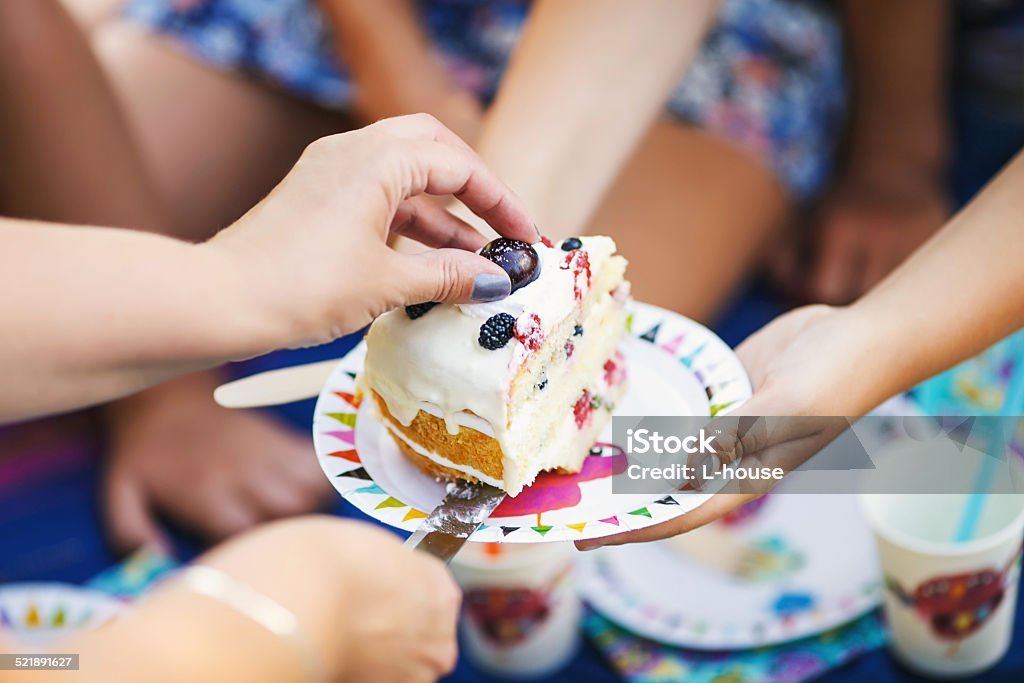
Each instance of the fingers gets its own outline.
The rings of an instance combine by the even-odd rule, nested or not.
[[[412,140],[425,140],[443,143],[455,148],[472,153],[472,147],[432,115],[427,113],[417,113],[383,119],[372,124],[367,128],[397,137]]]
[[[449,673],[455,666],[458,654],[456,630],[461,598],[461,592],[449,572],[441,563],[430,558],[429,565],[424,573],[427,579],[426,583],[433,597],[433,616],[428,621],[431,627],[434,644],[429,653],[434,670],[438,676]]]
[[[785,293],[792,295],[796,293],[800,280],[799,268],[800,264],[799,257],[799,245],[792,231],[788,231],[775,243],[770,247],[766,256],[766,268]]]
[[[716,436],[716,457],[724,463],[737,462],[739,466],[779,468],[788,473],[819,452],[850,425],[845,417],[764,417],[764,410],[774,399],[755,393],[754,397],[739,409],[747,414],[715,419],[714,424],[723,428]],[[580,550],[589,550],[607,545],[652,541],[684,533],[714,520],[748,501],[765,493],[777,484],[777,480],[737,480],[733,479],[701,506],[678,518],[643,529],[575,543]],[[698,472],[704,469],[698,464]]]
[[[263,432],[261,447],[246,454],[245,461],[251,466],[236,475],[238,493],[263,521],[311,513],[319,509],[333,489],[314,458],[310,457],[313,447],[309,439],[292,433],[284,426],[278,424],[268,416],[253,414]]]
[[[170,550],[171,544],[150,512],[144,489],[129,477],[114,474],[107,482],[106,488],[105,505],[109,531],[112,543],[120,552],[128,553],[146,545],[166,551]]]
[[[319,506],[321,499],[318,490],[312,489],[283,478],[276,481],[261,481],[251,483],[242,494],[247,505],[261,521],[265,521],[315,512]]]
[[[811,290],[814,295],[826,303],[847,303],[851,297],[861,269],[862,247],[855,224],[840,218],[822,225],[823,234],[811,279]]]
[[[245,490],[240,494],[253,512],[261,521],[266,521],[316,512],[320,509],[333,491],[327,478],[317,468],[315,479],[311,479],[296,468],[278,466],[275,472],[268,467],[267,476],[255,477],[246,482]],[[304,458],[315,465],[315,461],[308,457]]]
[[[436,195],[453,195],[500,234],[515,239],[531,242],[536,239],[536,231],[519,199],[489,170],[475,153],[433,141],[426,142],[410,141],[400,148],[401,159],[396,159],[403,171],[399,178],[402,183],[401,192],[403,197],[410,197],[424,192]]]
[[[742,409],[743,413],[714,419],[716,430],[720,429],[721,433],[716,435],[716,454],[723,463],[741,462],[746,456],[757,455],[772,447],[806,438],[819,433],[827,429],[834,430],[833,421],[845,427],[849,424],[841,417],[783,416],[771,416],[761,412],[759,402],[751,406],[743,405],[737,412]]]
[[[695,529],[719,518],[758,496],[760,494],[717,493],[706,502],[690,512],[668,521],[642,529],[594,539],[576,541],[575,546],[582,551],[591,550],[601,547],[618,545],[637,542],[646,542],[664,539]]]
[[[219,541],[232,537],[257,525],[263,521],[263,514],[248,498],[244,490],[226,491],[212,504],[180,512],[181,522],[200,533],[203,537],[213,541]]]
[[[899,232],[894,235],[890,232],[874,239],[867,247],[864,256],[864,264],[856,282],[857,287],[856,294],[859,296],[871,289],[898,265],[905,253],[901,249],[898,238]],[[900,226],[886,226],[893,230],[898,230]]]
[[[260,515],[243,500],[231,500],[225,502],[210,516],[206,525],[209,537],[214,540],[220,540],[227,539],[254,527],[261,522]]]
[[[511,290],[511,283],[507,274],[499,266],[471,252],[457,249],[439,249],[413,255],[394,253],[390,254],[391,274],[390,278],[397,290],[397,297],[404,305],[431,301],[457,303],[495,301],[507,297]]]
[[[287,471],[281,474],[282,478],[286,478],[292,485],[302,490],[311,508],[317,508],[336,500],[336,493],[329,479],[325,475],[314,458],[309,457],[312,450],[311,443],[299,457],[287,459]]]
[[[476,251],[486,243],[487,239],[474,228],[428,198],[421,196],[406,199],[400,206],[392,222],[391,230],[392,234],[408,237],[430,247],[460,249],[470,251]]]
[[[475,152],[463,141],[429,115],[414,115],[379,122],[365,129],[373,134],[387,134],[404,141],[393,148],[391,161],[398,169],[399,196],[406,199],[424,192],[437,195],[453,195],[500,234],[515,239],[531,242],[536,240],[536,231],[521,202],[510,189],[491,172]]]

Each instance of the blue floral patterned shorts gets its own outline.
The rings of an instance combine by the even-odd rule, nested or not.
[[[672,117],[712,132],[753,154],[771,169],[797,199],[812,196],[828,178],[835,141],[845,101],[840,31],[829,3],[822,0],[724,0],[717,24],[707,37],[701,51],[672,94],[667,108]],[[313,0],[128,0],[127,17],[177,40],[198,58],[218,67],[243,71],[326,107],[344,109],[352,102],[354,85],[335,51],[327,22]],[[521,0],[419,0],[423,23],[457,82],[487,102],[495,95],[507,58],[516,44],[529,4]]]

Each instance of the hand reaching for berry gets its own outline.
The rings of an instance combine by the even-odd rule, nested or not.
[[[289,320],[303,342],[323,342],[366,325],[379,314],[399,305],[431,301],[489,301],[504,298],[511,290],[510,278],[499,266],[473,253],[488,241],[474,229],[420,194],[450,194],[499,232],[522,241],[536,240],[536,231],[512,193],[492,175],[467,145],[429,115],[415,115],[382,121],[360,130],[322,139],[312,144],[289,174],[268,198],[232,227],[217,235],[208,245],[231,252],[241,268],[254,269],[246,280],[267,283],[259,294]],[[319,311],[319,316],[300,313],[295,305],[296,292],[260,275],[268,268],[303,273],[304,312]],[[390,235],[405,235],[434,249],[414,255],[397,253],[384,244]],[[281,225],[294,225],[296,229],[282,230]]]
[[[480,251],[480,255],[500,266],[509,276],[511,283],[511,291],[515,291],[527,285],[536,280],[540,273],[539,257],[536,251],[530,244],[517,240],[506,238],[498,238],[487,243]]]
[[[11,390],[0,397],[0,419],[19,419],[117,398],[177,375],[282,348],[321,343],[362,328],[387,309],[431,301],[462,302],[499,300],[511,293],[511,279],[500,266],[474,253],[487,240],[470,226],[426,199],[425,195],[452,195],[503,236],[530,243],[538,236],[521,203],[466,144],[429,115],[413,115],[379,122],[362,129],[325,138],[311,144],[285,179],[256,207],[206,243],[195,245],[140,232],[51,225],[0,219],[0,284],[23,294],[0,303],[0,317],[19,334],[19,344],[0,352],[0,371]],[[388,239],[396,234],[409,237],[430,248],[413,256],[390,249]],[[56,299],[65,303],[46,317],[37,312]]]

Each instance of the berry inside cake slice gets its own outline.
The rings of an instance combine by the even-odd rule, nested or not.
[[[367,336],[368,351],[359,387],[369,397],[401,451],[423,470],[440,477],[479,480],[499,487],[514,497],[543,470],[578,471],[625,389],[626,367],[617,347],[624,336],[629,283],[623,280],[626,263],[609,237],[595,236],[567,239],[552,246],[542,243],[531,245],[503,238],[490,242],[480,253],[502,266],[511,277],[514,292],[500,302],[465,305],[421,304],[385,313],[374,322]]]

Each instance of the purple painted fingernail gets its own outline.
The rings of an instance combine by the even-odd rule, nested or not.
[[[508,297],[511,291],[511,281],[507,274],[481,273],[475,277],[471,297],[474,301],[483,302],[488,302],[500,300]]]

